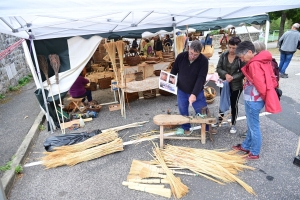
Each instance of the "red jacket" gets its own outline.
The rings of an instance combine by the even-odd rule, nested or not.
[[[259,93],[262,99],[264,100],[265,104],[265,109],[267,112],[274,113],[278,113],[282,111],[280,103],[276,92],[274,88],[278,86],[278,83],[274,74],[273,69],[271,63],[272,59],[272,55],[267,51],[261,51],[260,53],[256,55],[241,69],[246,78],[253,84]]]

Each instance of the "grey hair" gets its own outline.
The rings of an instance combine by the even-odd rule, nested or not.
[[[202,45],[200,41],[198,40],[194,40],[190,45],[190,49],[192,49],[196,52],[199,52],[200,53],[202,49]]]
[[[256,41],[253,42],[253,44],[255,48],[256,53],[258,53],[264,50],[266,50],[266,46],[265,46],[264,42],[256,40]]]
[[[245,55],[250,49],[253,53],[257,52],[255,50],[255,48],[252,42],[248,41],[244,41],[239,44],[238,45],[235,51],[235,54],[238,56]]]

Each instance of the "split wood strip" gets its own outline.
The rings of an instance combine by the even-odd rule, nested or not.
[[[167,180],[170,182],[171,190],[173,194],[176,198],[180,198],[186,195],[188,191],[188,187],[182,183],[179,179],[175,177],[171,171],[167,166],[164,160],[164,158],[160,149],[157,145],[158,144],[154,144],[155,148],[153,150],[153,154],[154,152],[155,159],[161,166],[166,173],[167,176]]]
[[[116,64],[116,43],[114,42],[108,42],[110,43],[106,43],[103,45],[108,53],[110,59],[112,64],[113,69],[115,76],[116,79],[119,80],[118,78]]]
[[[113,70],[115,75],[115,79],[118,81],[119,80],[118,75],[118,71],[116,65],[116,43],[114,42],[108,42],[110,43],[106,43],[103,45],[108,53],[109,56],[112,64]],[[123,97],[121,98],[122,95],[121,95],[119,91],[118,93],[119,101],[121,102]],[[120,104],[121,106],[124,104]],[[122,115],[123,117],[123,113],[121,113]],[[121,112],[123,112],[122,109]]]
[[[72,145],[66,146],[56,147],[53,149],[57,151],[72,152],[77,152],[82,151],[89,148],[106,143],[110,142],[118,138],[118,134],[116,131],[112,131],[108,130],[110,131],[105,131],[86,140],[82,142]],[[49,153],[50,154],[53,154],[51,153],[53,152]]]
[[[143,178],[150,177],[149,175],[148,177],[147,174],[151,174],[156,173],[164,174],[165,172],[162,168],[158,168],[157,166],[145,163],[141,161],[135,160],[133,160],[131,166],[129,174],[136,174]],[[192,173],[183,172],[174,170],[172,170],[170,171],[174,174],[180,174],[192,176],[198,176],[198,174]],[[145,173],[146,175],[144,175]]]
[[[116,47],[117,49],[120,62],[120,70],[121,82],[122,88],[125,84],[124,83],[124,70],[123,61],[124,53],[125,43],[122,41],[117,41],[116,43]],[[122,95],[120,95],[121,97],[120,101],[121,109],[121,115],[126,118],[125,109],[125,105],[124,90],[120,90],[122,91]],[[117,81],[119,81],[118,78]]]
[[[161,188],[164,188],[164,185],[160,184],[154,185],[156,184],[147,184],[132,182],[123,181],[122,184],[122,185],[127,186],[131,185],[135,186],[144,187]]]
[[[176,39],[176,49],[178,54],[182,52],[183,52],[184,48],[185,40],[185,36],[177,36]]]
[[[137,190],[150,193],[153,194],[159,195],[167,198],[171,198],[171,190],[167,188],[158,188],[146,187],[142,187],[133,185],[129,185],[128,188],[130,189]]]
[[[43,160],[42,163],[46,168],[46,169],[53,168],[64,165],[73,166],[79,163],[91,160],[110,154],[120,151],[123,151],[123,143],[122,139],[118,138],[117,139],[109,143],[105,144],[85,150],[81,152],[69,153],[62,157],[57,158],[49,160]]]
[[[253,169],[255,168],[245,165],[246,161],[245,155],[242,156],[237,154],[236,155],[237,151],[222,152],[213,150],[194,149],[194,148],[181,147],[166,145],[166,148],[162,150],[162,154],[165,161],[172,166],[183,167],[187,168],[192,171],[202,176],[218,183],[223,184],[229,182],[237,182],[243,187],[250,193],[255,195],[255,191],[251,187],[234,175],[241,171],[247,169],[255,170]]]
[[[122,126],[112,128],[104,130],[99,134],[92,137],[82,142],[72,145],[68,145],[54,148],[55,152],[45,152],[46,156],[45,155],[42,159],[42,161],[48,162],[46,161],[54,159],[59,159],[60,157],[64,157],[66,154],[73,153],[85,150],[92,147],[102,144],[110,142],[114,140],[119,137],[118,136],[117,131],[122,130],[129,128],[138,127],[149,121],[144,121],[140,122],[137,122],[130,124]]]
[[[128,182],[143,183],[160,183],[169,184],[170,182],[166,179],[135,179],[137,178],[129,179],[131,178],[127,179]]]

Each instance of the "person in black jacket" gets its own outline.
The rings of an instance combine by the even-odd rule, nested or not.
[[[238,104],[239,98],[243,90],[243,82],[244,76],[241,70],[241,69],[245,63],[242,63],[235,53],[235,49],[236,49],[238,44],[242,42],[241,41],[239,37],[232,37],[228,42],[228,50],[221,54],[218,63],[217,67],[217,71],[219,76],[222,80],[226,80],[229,82],[230,88],[230,93],[231,115],[231,121],[232,125],[230,129],[230,133],[236,133],[237,131],[236,126],[235,128],[236,120],[236,119],[238,115]],[[223,113],[220,113],[219,123],[221,120],[222,122]],[[222,91],[222,88],[220,88],[220,95]]]
[[[132,43],[132,47],[133,49],[137,49],[138,48],[137,39],[138,38],[135,38]]]
[[[163,59],[162,54],[163,49],[162,42],[159,37],[157,37],[155,42],[154,45],[154,49],[156,56],[158,56],[161,60]]]
[[[208,59],[203,55],[201,53],[202,46],[200,41],[196,40],[191,43],[188,51],[180,53],[175,60],[174,65],[171,71],[171,74],[178,75],[177,86],[177,98],[179,111],[181,115],[186,116],[190,116],[188,111],[189,105],[192,105],[196,113],[201,113],[201,109],[207,106],[206,99],[204,95],[204,85],[206,81],[206,77],[208,72]],[[190,132],[189,130],[191,126],[190,124],[183,124],[181,129],[184,129],[184,133],[188,135]]]

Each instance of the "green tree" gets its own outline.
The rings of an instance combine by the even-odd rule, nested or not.
[[[280,18],[279,36],[279,38],[283,35],[285,27],[285,24],[286,26],[288,25],[290,27],[286,27],[287,28],[291,28],[290,26],[291,26],[290,24],[298,22],[300,22],[300,8],[295,9],[287,10],[271,12],[269,14],[271,22]],[[290,21],[290,23],[285,23],[288,21]]]

